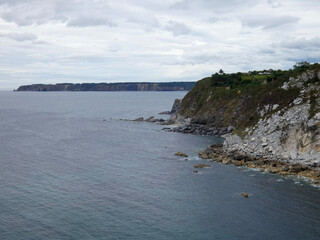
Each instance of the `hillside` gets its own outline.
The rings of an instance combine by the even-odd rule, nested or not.
[[[267,74],[263,74],[256,72],[246,74],[242,73],[226,74],[214,74],[197,82],[192,90],[186,95],[182,101],[178,114],[185,118],[190,118],[192,124],[203,124],[214,127],[227,127],[231,125],[238,130],[242,130],[249,126],[253,126],[261,118],[260,111],[267,111],[269,115],[273,112],[278,111],[287,106],[295,99],[299,96],[301,87],[296,86],[286,89],[280,87],[291,77],[296,77],[304,73],[304,75],[311,72],[318,72],[320,69],[320,65],[316,64],[308,66],[298,66],[292,70],[284,71],[281,70],[271,71]],[[318,78],[315,76],[303,83],[306,87],[308,85],[318,86]],[[279,105],[276,109],[265,109],[265,106],[272,106],[276,104]]]
[[[219,73],[214,74],[197,82],[194,87],[184,98],[179,109],[173,118],[176,124],[181,124],[180,130],[186,129],[192,133],[199,133],[209,134],[214,133],[218,134],[233,133],[225,136],[224,147],[226,151],[239,151],[250,155],[261,156],[268,156],[269,158],[284,159],[303,162],[320,164],[320,103],[319,99],[320,93],[320,64],[300,63],[290,70],[286,71],[279,70],[229,74]],[[203,131],[204,127],[209,130]]]
[[[36,84],[20,86],[16,91],[187,91],[191,90],[195,83],[196,82],[165,82],[161,83],[141,82],[125,82],[123,83],[90,83],[74,84],[70,83],[50,84]]]

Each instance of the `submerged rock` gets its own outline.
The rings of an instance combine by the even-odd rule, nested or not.
[[[208,168],[212,166],[209,164],[197,164],[193,166],[195,167],[193,168]]]
[[[240,195],[246,198],[250,197],[249,196],[249,194],[245,192],[241,193]]]

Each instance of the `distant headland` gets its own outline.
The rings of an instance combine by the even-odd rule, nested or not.
[[[70,83],[48,84],[36,84],[20,86],[16,91],[188,91],[192,89],[196,82],[157,82],[159,83],[151,82],[124,82],[122,83],[80,83],[76,84]]]

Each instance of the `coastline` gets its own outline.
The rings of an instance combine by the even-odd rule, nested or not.
[[[268,172],[272,174],[278,174],[283,177],[289,176],[306,178],[308,180],[316,187],[320,187],[320,165],[315,162],[311,163],[301,162],[290,159],[286,159],[264,154],[258,155],[251,155],[233,148],[228,148],[224,141],[223,143],[215,144],[208,146],[205,150],[198,152],[199,158],[209,160],[207,161],[220,163],[226,165],[231,164],[240,167],[247,167],[253,169],[258,169],[262,172]],[[204,125],[199,127],[193,124],[182,124],[172,125],[169,119],[168,121],[159,124],[163,125],[167,124],[172,127],[166,127],[162,129],[163,131],[206,136],[216,136],[223,137],[224,133],[219,135],[220,131],[213,132],[210,128]],[[230,132],[231,129],[222,129],[221,132]]]
[[[207,149],[198,153],[198,156],[203,159],[207,159],[211,162],[216,162],[224,164],[232,164],[236,166],[241,166],[250,168],[255,169],[260,169],[261,172],[268,172],[274,174],[278,174],[284,177],[289,176],[300,177],[304,177],[310,180],[315,186],[320,187],[320,167],[316,164],[312,165],[302,164],[283,159],[272,159],[265,156],[256,156],[250,155],[240,152],[236,150],[229,151],[221,144],[210,145]]]
[[[225,87],[230,79],[237,80],[236,75],[214,76],[200,80],[195,86],[182,100],[171,116],[172,128],[163,130],[168,131],[210,136],[220,136],[225,138],[223,144],[210,146],[205,150],[199,153],[199,157],[226,164],[255,168],[275,174],[279,174],[283,176],[295,176],[308,178],[316,185],[320,187],[320,65],[316,64],[308,66],[301,66],[289,71],[273,75],[273,80],[263,82],[258,85],[252,85],[250,89],[238,87],[238,91],[231,91],[231,87],[237,87],[232,85]]]

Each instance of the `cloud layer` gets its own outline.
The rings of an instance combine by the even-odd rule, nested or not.
[[[213,73],[221,68],[228,72],[248,71],[253,69],[290,68],[298,60],[320,61],[320,19],[319,15],[320,5],[319,0],[265,0],[259,1],[249,0],[245,1],[231,0],[220,1],[216,0],[120,0],[116,1],[106,0],[71,0],[67,1],[57,0],[46,1],[38,0],[0,0],[0,55],[2,59],[0,67],[0,88],[15,88],[20,85],[34,83],[85,82],[154,81],[192,81]]]

